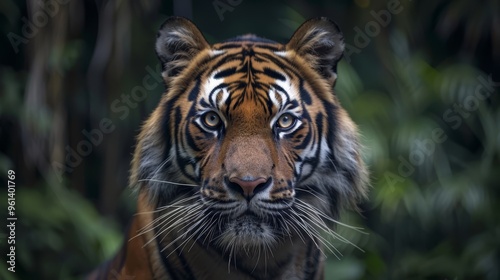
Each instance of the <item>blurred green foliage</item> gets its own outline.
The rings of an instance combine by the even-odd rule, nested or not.
[[[211,43],[248,32],[284,42],[305,19],[318,16],[328,16],[338,22],[344,32],[346,43],[360,49],[340,63],[336,93],[360,129],[365,150],[364,157],[371,170],[371,192],[361,214],[346,212],[341,220],[350,225],[362,227],[362,233],[340,225],[337,230],[359,248],[334,240],[343,257],[327,256],[326,279],[500,279],[500,185],[500,159],[499,58],[498,1],[486,1],[472,6],[471,1],[401,1],[402,13],[392,15],[388,26],[379,26],[379,32],[363,47],[356,45],[357,31],[376,21],[373,14],[387,8],[388,1],[249,1],[243,0],[231,10],[225,11],[221,20],[211,1],[193,1],[191,11],[176,9],[171,1],[72,1],[67,11],[62,6],[59,14],[33,38],[19,46],[21,52],[16,54],[6,35],[1,38],[2,50],[0,69],[0,179],[10,168],[17,172],[16,212],[19,218],[16,240],[17,274],[8,273],[5,261],[0,262],[0,279],[78,279],[111,255],[122,241],[122,231],[133,211],[134,197],[125,190],[131,151],[140,124],[154,107],[162,92],[162,84],[152,90],[145,101],[132,108],[124,120],[112,110],[112,103],[130,93],[157,64],[153,49],[156,28],[170,14],[191,15]],[[97,127],[102,118],[110,118],[116,127],[79,165],[64,173],[63,181],[58,180],[50,163],[64,161],[65,147],[75,148],[84,139],[82,129],[89,131]],[[0,6],[0,27],[4,34],[22,34],[23,20],[33,7],[33,1],[4,1]],[[0,247],[4,248],[6,232],[0,233]],[[1,194],[0,209],[6,209],[6,201]],[[477,88],[482,85],[484,98],[479,98]],[[71,17],[60,16],[67,12]]]
[[[79,194],[63,187],[54,180],[51,185],[38,186],[34,189],[18,188],[16,192],[16,213],[19,220],[16,224],[16,249],[17,263],[15,275],[8,271],[5,261],[0,264],[0,275],[2,279],[31,279],[37,275],[42,279],[76,279],[88,273],[90,265],[98,265],[101,260],[101,256],[111,256],[121,244],[123,238],[115,222],[100,217],[94,207]],[[1,199],[0,207],[7,210],[7,199]],[[5,240],[7,231],[0,236]]]

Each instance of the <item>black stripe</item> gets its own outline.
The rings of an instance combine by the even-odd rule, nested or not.
[[[191,134],[188,132],[186,133],[186,137],[187,145],[188,145],[196,152],[198,152],[203,151],[196,145],[196,141],[193,138]],[[190,163],[192,163],[191,160]],[[207,132],[206,134],[208,134]]]
[[[277,65],[281,70],[285,71],[288,76],[293,76],[298,78],[296,79],[300,79],[301,75],[296,71],[296,69],[300,69],[304,66],[299,66],[291,64],[286,60],[283,58],[279,57],[275,55],[274,56],[269,54],[263,53],[258,53],[258,56],[266,58],[269,61]]]
[[[174,242],[175,249],[176,255],[183,268],[183,272],[182,279],[190,280],[194,280],[196,279],[187,261],[182,253],[183,252],[178,250],[179,246],[178,247],[177,242]]]
[[[162,262],[163,266],[170,277],[171,280],[183,280],[179,278],[176,276],[175,271],[166,257],[163,252],[161,246],[160,241],[156,238],[157,249],[160,255],[160,258]],[[155,227],[155,235],[157,234],[157,230]]]
[[[305,164],[309,164],[312,166],[311,171],[307,176],[301,178],[301,182],[306,180],[312,175],[319,162],[320,155],[322,147],[321,148],[322,143],[321,139],[323,131],[323,114],[319,113],[316,117],[315,122],[317,127],[317,131],[315,132],[316,136],[313,140],[313,141],[317,143],[317,147],[315,155],[313,158],[306,158],[303,162],[301,166],[301,169]],[[310,136],[313,133],[309,133]]]
[[[184,175],[188,178],[193,181],[196,181],[196,178],[189,174],[186,170],[186,166],[190,164],[191,162],[191,158],[187,157],[183,157],[181,151],[181,146],[186,150],[184,146],[184,142],[182,138],[183,134],[184,133],[180,133],[181,127],[180,129],[180,125],[182,122],[182,116],[181,111],[179,107],[178,106],[175,110],[175,115],[174,119],[175,123],[175,134],[177,137],[176,149],[176,153],[177,163],[183,175]]]
[[[311,105],[312,103],[312,99],[310,94],[304,87],[304,83],[302,79],[300,82],[300,94],[302,101],[308,105]]]
[[[215,103],[214,105],[212,102],[212,98],[210,96],[210,104],[208,103],[203,99],[202,98],[198,104],[202,107],[206,108],[210,108],[217,107]],[[191,110],[190,111],[190,115],[192,116],[196,114],[196,104],[194,103]]]
[[[226,191],[223,189],[215,187],[216,186],[205,185],[204,187],[205,189],[220,193],[225,194],[226,194]]]
[[[310,129],[309,133],[306,134],[302,141],[299,145],[294,146],[294,149],[301,150],[305,149],[309,144],[311,141],[313,133]],[[307,115],[306,117],[307,112],[305,110],[303,116],[303,117],[309,121],[308,124],[310,128],[313,126],[313,125],[308,117]]]
[[[303,279],[307,280],[311,279],[315,279],[316,273],[317,275],[319,264],[320,264],[319,253],[320,255],[320,250],[315,247],[315,245],[313,245],[313,241],[311,240],[308,245],[308,247],[306,255],[306,263],[304,271],[304,275]]]
[[[330,146],[334,144],[336,140],[337,126],[337,118],[336,120],[337,112],[337,106],[334,106],[336,105],[325,102],[323,102],[323,104],[327,113],[327,118],[328,122],[327,123],[328,127],[327,136],[327,142]],[[333,146],[331,150],[332,152],[334,151]]]
[[[240,53],[236,53],[238,54],[229,54],[222,56],[213,66],[212,64],[208,70],[208,73],[211,73],[216,70],[223,65],[234,61],[242,62],[242,58]]]
[[[328,198],[330,206],[331,216],[333,219],[337,219],[339,215],[340,208],[341,203],[338,201],[340,201],[339,196],[340,196],[338,192],[335,188],[331,187],[329,187],[328,189],[327,187]],[[337,224],[331,223],[330,226],[335,227],[336,225]]]
[[[194,86],[190,92],[188,96],[188,100],[190,101],[194,101],[198,95],[199,93],[199,89],[200,81],[198,77]]]
[[[163,118],[161,122],[161,124],[163,140],[165,143],[165,147],[171,147],[172,143],[171,126],[170,128],[171,122],[170,124],[171,115],[174,103],[172,100],[171,102],[167,102],[164,106],[165,106],[163,113]],[[169,155],[170,151],[168,148],[164,150],[163,161],[164,161],[169,158]],[[149,174],[141,174],[143,178],[148,178]],[[153,167],[156,168],[156,166]],[[150,171],[153,172],[153,170]]]
[[[273,194],[288,190],[292,189],[292,187],[290,186],[286,186],[288,187],[283,187],[276,189],[273,190],[269,193]]]
[[[268,76],[274,79],[284,81],[286,80],[285,76],[278,72],[267,67],[265,67],[263,73]]]
[[[216,74],[214,76],[215,79],[219,79],[224,78],[233,74],[236,73],[236,67],[231,67],[233,68],[230,68],[220,71]]]

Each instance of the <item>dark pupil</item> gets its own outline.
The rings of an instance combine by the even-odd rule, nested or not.
[[[284,116],[282,119],[282,121],[285,125],[288,124],[289,120],[289,116]]]
[[[209,123],[213,125],[214,124],[217,122],[217,118],[214,114],[210,114],[209,117]]]

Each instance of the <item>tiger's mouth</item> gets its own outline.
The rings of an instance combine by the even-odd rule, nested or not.
[[[286,189],[277,184],[274,176],[265,176],[267,180],[257,181],[251,190],[246,189],[246,184],[255,183],[251,181],[242,182],[238,180],[232,183],[226,178],[215,180],[204,180],[207,184],[203,185],[199,194],[200,199],[209,215],[205,217],[209,222],[211,229],[207,230],[209,235],[207,239],[224,248],[231,246],[236,248],[240,247],[253,248],[264,246],[271,246],[292,235],[292,231],[285,221],[286,218],[291,216],[294,200],[293,185]],[[290,195],[281,195],[285,192]]]
[[[235,219],[239,220],[237,219],[249,218],[257,220],[261,220],[262,218],[260,217],[255,213],[249,209],[247,209],[247,210],[240,214],[235,217]]]
[[[239,226],[243,226],[257,224],[266,224],[266,223],[263,218],[260,217],[253,213],[244,213],[234,219],[234,222],[238,224]]]
[[[269,219],[271,218],[264,215],[260,214],[254,211],[248,206],[247,206],[245,210],[241,211],[240,213],[236,213],[232,215],[231,214],[228,221],[229,225],[232,221],[239,224],[237,225],[244,226],[248,224],[268,224]]]
[[[280,215],[288,211],[292,207],[293,203],[293,199],[285,200],[278,202],[272,203],[268,202],[264,202],[262,198],[249,201],[240,200],[233,209],[232,213],[228,214],[230,220],[243,220],[256,221],[274,226],[276,226],[276,221],[279,220]]]

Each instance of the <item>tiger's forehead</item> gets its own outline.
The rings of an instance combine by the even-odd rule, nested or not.
[[[262,107],[265,112],[269,113],[284,106],[291,100],[298,100],[299,96],[297,88],[297,83],[293,72],[286,68],[286,53],[280,44],[262,43],[250,43],[246,42],[232,42],[216,45],[217,47],[211,50],[211,54],[214,58],[205,75],[205,82],[201,84],[201,93],[200,97],[211,105],[211,107],[232,109],[246,107]]]
[[[211,107],[219,109],[224,108],[251,106],[251,107],[260,105],[267,110],[272,110],[271,105],[280,110],[288,103],[299,100],[299,96],[297,88],[289,77],[284,76],[284,80],[271,79],[267,82],[253,83],[249,84],[242,81],[217,77],[218,72],[213,72],[201,88],[201,99],[209,103]]]
[[[235,73],[231,75],[222,77],[221,74],[228,69],[218,69],[210,74],[206,82],[201,85],[201,100],[208,104],[213,109],[224,110],[231,110],[240,109],[246,111],[250,110],[256,112],[261,111],[269,114],[284,109],[291,101],[298,102],[300,97],[298,93],[297,86],[290,77],[283,73],[279,73],[278,70],[273,70],[281,76],[278,78],[274,77],[262,72],[258,74],[254,71]]]

